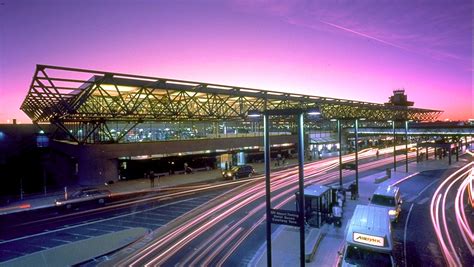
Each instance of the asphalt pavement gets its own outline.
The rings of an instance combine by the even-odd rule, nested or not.
[[[414,162],[409,164],[408,172],[399,170],[405,170],[404,166],[398,166],[397,171],[392,173],[391,178],[382,182],[389,184],[395,184],[401,188],[402,199],[404,200],[403,209],[399,222],[394,225],[394,256],[399,266],[418,266],[422,265],[437,266],[444,266],[444,261],[433,233],[433,228],[429,219],[429,213],[428,206],[436,186],[440,182],[440,178],[445,177],[468,162],[465,158],[461,158],[459,162],[454,162],[449,166],[447,159],[423,161],[419,163]],[[345,230],[357,204],[368,204],[369,200],[376,188],[380,185],[379,181],[385,176],[385,172],[379,172],[359,178],[359,197],[356,201],[346,197],[344,208],[343,225],[339,228],[332,225],[324,230],[323,237],[312,262],[307,263],[306,266],[336,266],[340,258],[338,252],[342,252],[345,236]],[[299,262],[298,245],[289,240],[278,236],[282,231],[274,231],[272,242],[280,242],[286,244],[293,244],[290,249],[286,246],[274,246],[272,250],[272,266],[288,266],[289,261],[295,265]],[[250,262],[250,266],[266,266],[266,244],[264,243]],[[407,223],[407,216],[412,203],[416,207],[412,208],[410,219]],[[346,188],[353,180],[343,184]],[[288,228],[288,226],[277,226],[276,228]]]

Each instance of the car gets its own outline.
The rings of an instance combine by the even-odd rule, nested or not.
[[[231,178],[233,179],[245,177],[252,177],[253,174],[255,174],[255,172],[254,168],[250,165],[243,165],[239,166],[235,166],[230,169],[231,170],[223,171],[222,174],[224,178]]]
[[[69,209],[74,205],[72,204],[77,204],[82,202],[86,202],[90,203],[95,201],[92,200],[97,200],[97,204],[104,204],[111,195],[111,191],[106,189],[90,188],[84,188],[77,191],[72,194],[66,198],[55,199],[55,206],[64,206]]]
[[[376,190],[371,198],[369,198],[370,202],[369,206],[378,206],[386,208],[390,218],[391,222],[397,222],[400,214],[402,210],[402,202],[399,187],[391,185],[380,185]]]

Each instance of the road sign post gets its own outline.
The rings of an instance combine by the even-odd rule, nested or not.
[[[303,267],[305,264],[305,235],[304,214],[305,210],[304,203],[304,129],[303,118],[304,114],[301,112],[297,115],[298,131],[298,157],[299,177],[298,181],[299,185],[299,196],[298,200],[299,204],[299,216],[301,219],[299,220],[300,232],[300,265]]]

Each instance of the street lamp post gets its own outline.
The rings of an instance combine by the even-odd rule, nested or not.
[[[303,267],[305,264],[305,238],[304,215],[305,210],[304,203],[304,160],[304,117],[303,119],[304,114],[302,112],[297,115],[298,131],[298,160],[299,178],[298,182],[299,186],[299,199],[298,199],[300,210],[299,208],[300,228],[300,265]]]
[[[392,122],[393,134],[393,163],[394,173],[396,170],[396,137],[395,124],[395,120],[392,120],[394,121],[390,121]]]
[[[298,181],[299,187],[297,200],[299,209],[298,214],[299,219],[298,222],[300,230],[300,265],[305,266],[305,225],[304,214],[305,210],[304,205],[304,114],[313,115],[317,115],[321,113],[317,107],[311,110],[292,109],[280,110],[268,110],[263,113],[264,121],[264,148],[265,170],[265,179],[266,183],[265,187],[266,193],[266,231],[267,253],[267,266],[272,266],[271,225],[271,199],[270,176],[270,146],[269,123],[269,115],[296,115],[298,128],[298,138],[297,142],[298,148],[298,161],[299,177]],[[257,110],[248,110],[248,117],[258,117],[262,114]]]
[[[355,178],[356,190],[355,194],[356,198],[357,198],[359,190],[359,183],[358,158],[358,123],[359,119],[356,119],[355,122]],[[362,118],[361,120],[363,120]]]
[[[269,119],[269,115],[264,113],[264,150],[265,172],[265,187],[266,193],[265,197],[266,201],[266,231],[267,253],[267,266],[271,267],[272,265],[271,237],[271,222],[269,218],[271,217],[270,210],[271,206],[270,175],[270,152]]]
[[[342,133],[341,126],[341,122],[338,118],[337,123],[338,136],[339,148],[339,183],[341,189],[343,185],[342,180]]]
[[[407,119],[405,122],[405,168],[407,173],[408,171],[408,125],[409,121]]]

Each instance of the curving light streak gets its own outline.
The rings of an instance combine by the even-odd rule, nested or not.
[[[449,266],[460,266],[462,265],[461,261],[451,237],[452,234],[447,223],[446,210],[447,197],[450,190],[457,185],[457,191],[455,201],[455,210],[456,220],[462,236],[467,245],[470,249],[472,254],[472,230],[469,229],[464,212],[464,206],[462,202],[463,197],[467,184],[472,177],[471,176],[472,168],[474,168],[474,162],[471,162],[458,170],[446,178],[437,188],[431,201],[430,207],[431,219],[439,245],[446,261]],[[462,181],[460,186],[458,181]]]
[[[463,197],[465,194],[466,189],[473,179],[474,173],[474,167],[471,173],[462,183],[458,189],[456,194],[455,203],[455,210],[456,220],[461,233],[463,239],[471,254],[474,256],[474,236],[472,231],[470,228],[469,223],[466,217],[464,208]]]
[[[236,195],[227,198],[213,206],[209,207],[199,215],[171,230],[167,234],[156,239],[149,245],[130,257],[117,263],[117,265],[144,265],[148,266],[164,264],[167,260],[195,238],[208,231],[213,227],[214,232],[223,230],[215,229],[215,225],[258,199],[264,197],[265,193],[264,188],[265,184],[264,177],[257,177],[253,179],[257,183],[248,183],[240,187],[248,187]],[[185,265],[192,260],[190,266],[196,263],[204,257],[207,264],[222,253],[221,247],[227,247],[225,255],[219,258],[222,264],[244,240],[248,237],[265,218],[265,215],[261,218],[248,229],[243,230],[242,224],[247,221],[258,212],[264,213],[264,202],[249,211],[245,216],[230,226],[226,232],[232,233],[238,229],[240,234],[212,235],[200,244],[220,244],[218,248],[206,249],[210,246],[201,246],[184,260]],[[285,170],[272,173],[271,186],[273,192],[286,188],[272,198],[272,202],[280,202],[273,205],[278,208],[294,198],[294,193],[297,188],[298,167],[293,167]],[[329,182],[338,180],[338,172],[324,173],[338,167],[338,159],[329,158],[324,160],[306,164],[305,169],[307,184],[319,182]],[[361,171],[389,163],[392,158],[387,158],[374,162],[370,162],[359,167]],[[373,157],[376,152],[370,149],[360,154],[360,159]],[[344,162],[354,160],[354,154],[342,157]],[[410,152],[410,158],[415,157]]]

